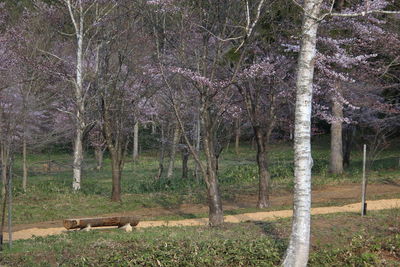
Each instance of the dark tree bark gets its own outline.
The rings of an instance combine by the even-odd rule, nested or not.
[[[211,226],[217,226],[223,223],[224,220],[223,215],[222,203],[220,195],[218,182],[217,175],[217,158],[215,152],[214,136],[215,132],[214,129],[215,125],[211,120],[210,111],[204,108],[202,119],[202,126],[204,138],[204,149],[206,160],[206,171],[205,180],[207,187],[207,192],[209,208],[209,221]]]
[[[236,155],[239,155],[240,143],[240,137],[241,133],[240,124],[240,117],[238,117],[235,122],[235,151]]]
[[[121,168],[122,162],[119,160],[117,155],[113,153],[109,153],[111,154],[112,166],[112,193],[111,200],[115,202],[117,202],[121,201],[121,172],[122,172]]]
[[[182,148],[182,179],[188,179],[188,162],[189,156],[190,154],[186,146]]]
[[[268,168],[268,150],[266,149],[266,145],[260,129],[258,126],[254,127],[255,136],[257,147],[257,161],[259,176],[259,191],[257,207],[260,208],[266,208],[270,206],[269,198],[269,194],[270,174]]]
[[[351,150],[352,150],[354,135],[355,137],[356,127],[353,125],[346,125],[348,126],[344,127],[343,134],[343,164],[345,168],[348,168],[350,165]]]
[[[276,102],[273,88],[268,93],[268,106],[263,105],[261,102],[262,93],[261,88],[255,86],[250,82],[244,86],[236,85],[239,91],[243,97],[245,102],[248,115],[254,131],[254,139],[257,151],[257,161],[259,177],[259,190],[257,207],[262,208],[270,207],[269,196],[270,192],[269,188],[270,184],[270,176],[268,162],[268,146],[271,134],[275,124],[275,108]]]
[[[157,176],[156,175],[156,180],[157,180],[161,179],[163,174],[164,168],[164,164],[165,146],[165,140],[164,142],[165,136],[163,124],[161,124],[161,133],[160,142],[159,159],[159,164]]]
[[[110,115],[107,104],[105,104],[103,109],[103,113],[104,127],[105,138],[111,158],[112,176],[112,193],[111,200],[116,202],[121,201],[121,176],[124,164],[124,156],[128,142],[125,139],[123,135],[115,135],[112,128],[112,123],[113,119]]]

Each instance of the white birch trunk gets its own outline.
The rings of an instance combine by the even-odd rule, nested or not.
[[[75,85],[76,119],[76,129],[74,147],[73,172],[73,184],[72,186],[75,191],[80,190],[81,186],[81,178],[83,155],[83,147],[82,143],[83,136],[83,132],[85,128],[84,116],[85,106],[83,94],[83,68],[82,64],[83,56],[83,48],[84,28],[83,24],[84,20],[84,14],[82,4],[82,0],[79,0],[78,7],[77,7],[79,15],[80,16],[75,17],[73,9],[71,2],[68,0],[66,2],[69,12],[72,21],[75,29],[75,33],[77,40],[77,52],[76,75]],[[77,17],[79,18],[79,21],[77,21]]]
[[[311,132],[312,83],[313,84],[314,63],[316,51],[316,43],[318,24],[317,18],[320,12],[320,7],[323,0],[306,0],[304,6],[305,13],[303,17],[302,34],[302,40],[298,63],[298,69],[296,87],[297,94],[295,116],[294,152],[295,176],[294,201],[294,207],[292,227],[292,232],[290,238],[289,245],[286,252],[283,266],[306,266],[308,261],[310,242],[311,181],[311,171],[312,165],[310,136]]]

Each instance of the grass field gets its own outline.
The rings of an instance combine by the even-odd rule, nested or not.
[[[3,253],[0,263],[7,266],[164,266],[274,266],[279,265],[286,247],[290,226],[290,220],[285,219],[273,222],[262,222],[234,224],[226,224],[219,228],[199,227],[162,227],[138,229],[131,233],[127,233],[117,230],[100,230],[89,232],[72,232],[60,235],[43,238],[38,237],[28,240],[15,242],[12,250],[6,249]],[[312,247],[309,266],[399,266],[400,258],[400,209],[395,209],[370,213],[362,219],[358,214],[351,213],[313,216],[312,221]]]
[[[285,250],[291,222],[288,218],[272,222],[226,224],[219,228],[197,227],[165,227],[138,229],[129,234],[117,230],[95,231],[87,233],[77,232],[42,238],[16,241],[12,249],[7,248],[1,254],[0,265],[13,266],[241,266],[274,266],[279,264]],[[90,216],[148,209],[154,212],[144,219],[177,219],[207,217],[207,210],[199,208],[206,203],[204,183],[193,178],[192,174],[186,181],[180,178],[180,161],[176,161],[175,178],[155,180],[158,165],[157,156],[153,151],[143,152],[137,163],[128,162],[125,167],[122,181],[123,199],[121,203],[110,202],[111,182],[110,160],[106,157],[103,171],[94,170],[95,163],[92,155],[86,155],[81,192],[75,193],[71,190],[72,175],[70,170],[71,156],[65,153],[57,153],[33,155],[29,157],[30,171],[27,193],[21,190],[21,159],[17,158],[15,164],[13,219],[17,225],[63,219],[69,217]],[[400,266],[400,209],[371,212],[362,220],[358,214],[338,214],[313,216],[311,266]],[[228,149],[221,155],[219,180],[224,203],[237,203],[225,209],[225,214],[234,214],[258,211],[254,206],[238,205],[244,199],[257,196],[257,167],[255,161],[255,151],[249,146],[242,146],[238,156]],[[352,164],[342,176],[332,175],[328,172],[328,140],[320,139],[313,142],[313,188],[328,188],[343,185],[361,183],[361,154],[356,149],[352,155]],[[289,198],[293,185],[293,156],[291,144],[278,144],[271,147],[272,198]],[[380,154],[368,174],[369,184],[376,184],[378,189],[387,185],[398,186],[400,182],[400,169],[398,163],[398,148],[394,147]],[[312,206],[325,206],[343,204],[354,199],[327,198],[320,202],[316,201]],[[370,198],[381,198],[400,197],[400,189],[386,194],[368,196]],[[161,213],[178,207],[191,208],[189,213]],[[292,207],[283,203],[272,206],[269,210],[287,209]],[[53,160],[53,167],[48,171],[45,163]]]
[[[19,224],[62,219],[68,217],[88,216],[129,211],[133,211],[140,208],[171,208],[178,207],[184,204],[206,204],[205,187],[203,181],[197,181],[192,177],[183,181],[180,176],[180,161],[176,161],[175,177],[168,179],[155,180],[158,164],[156,155],[150,151],[142,154],[139,162],[134,164],[130,162],[126,163],[122,180],[123,201],[119,203],[113,203],[109,201],[111,189],[111,172],[109,158],[105,158],[104,169],[100,171],[93,170],[95,163],[92,155],[86,155],[85,168],[83,175],[81,192],[73,193],[71,189],[72,180],[71,163],[71,155],[59,153],[32,155],[29,159],[31,172],[28,182],[28,189],[25,194],[21,188],[21,162],[18,157],[15,164],[15,172],[17,176],[15,180],[13,213],[14,223]],[[222,197],[225,202],[238,202],[241,196],[253,196],[257,194],[258,179],[255,158],[255,151],[249,146],[242,146],[238,156],[230,150],[224,152],[221,157],[219,178]],[[313,188],[331,185],[354,183],[359,183],[361,178],[361,154],[355,150],[352,156],[352,163],[349,169],[342,175],[338,176],[330,175],[328,171],[328,163],[329,153],[326,140],[322,139],[314,142],[313,147],[314,166],[313,171]],[[293,187],[293,169],[292,165],[293,157],[291,144],[278,144],[271,147],[271,158],[272,192],[281,195],[289,194]],[[375,162],[369,174],[369,183],[390,184],[395,184],[400,181],[397,148],[382,153]],[[47,173],[43,166],[48,160],[52,160],[55,167]],[[256,211],[253,207],[245,207],[241,210],[230,210],[228,213]],[[204,212],[192,216],[207,216]],[[290,208],[274,206],[270,209]],[[328,205],[339,204],[332,200]],[[176,219],[186,217],[175,215]],[[193,161],[190,167],[193,171]]]

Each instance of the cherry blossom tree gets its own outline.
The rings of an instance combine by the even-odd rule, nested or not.
[[[238,81],[236,85],[244,100],[246,109],[253,129],[257,147],[257,163],[259,171],[259,194],[257,207],[261,208],[265,208],[269,206],[270,176],[268,165],[268,147],[271,139],[271,135],[277,122],[285,109],[285,105],[286,99],[292,95],[288,86],[291,81],[290,70],[292,63],[290,59],[280,55],[266,55],[259,52],[259,55],[252,55],[254,63],[238,74]],[[259,46],[253,50],[263,51]]]

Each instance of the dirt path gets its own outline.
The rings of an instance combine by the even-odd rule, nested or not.
[[[225,216],[225,222],[232,223],[237,223],[249,221],[270,221],[282,218],[287,218],[292,216],[292,210],[281,210],[277,211],[261,212],[251,213],[247,213],[236,215],[231,215]],[[137,228],[143,228],[161,226],[204,226],[208,224],[208,218],[200,218],[198,219],[192,219],[164,221],[144,221],[140,222]],[[13,233],[13,240],[28,239],[34,236],[45,236],[59,234],[66,232],[65,228],[59,227],[52,228],[31,228],[17,231]],[[336,206],[312,208],[312,215],[321,214],[325,214],[345,212],[360,212],[361,203],[352,204],[341,206]],[[384,199],[382,200],[368,201],[368,210],[380,210],[396,208],[400,208],[400,199]]]
[[[163,206],[151,208],[143,208],[116,213],[102,214],[98,214],[95,216],[138,216],[143,220],[154,220],[158,217],[175,216],[179,215],[185,218],[192,218],[199,214],[208,214],[208,206],[205,204],[184,204],[186,203],[173,206]],[[333,202],[338,205],[342,205],[359,201],[361,193],[361,188],[359,184],[345,184],[341,185],[325,186],[313,190],[313,205],[323,206]],[[256,193],[252,194],[244,194],[239,191],[231,199],[224,201],[223,206],[225,211],[256,207],[258,195]],[[400,185],[396,184],[370,184],[367,189],[368,193],[368,198],[373,199],[382,199],[397,198],[400,192]],[[274,209],[287,207],[291,207],[293,197],[291,193],[287,191],[275,191],[271,196],[271,205]],[[33,228],[56,228],[62,225],[62,220],[55,220],[36,223],[15,225],[13,228],[14,232]],[[76,218],[89,217],[87,216],[75,215]]]

